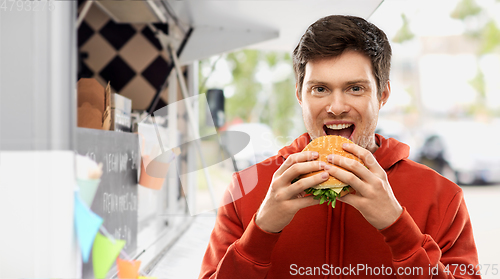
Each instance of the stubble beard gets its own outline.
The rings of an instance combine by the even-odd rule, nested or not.
[[[373,152],[373,148],[375,148],[376,147],[375,134],[374,132],[376,128],[377,124],[377,120],[375,120],[366,127],[361,133],[355,143],[364,148]]]

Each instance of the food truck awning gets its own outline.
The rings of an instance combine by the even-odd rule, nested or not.
[[[167,22],[172,26],[179,26],[178,30],[170,27],[173,44],[180,44],[189,29],[193,28],[180,57],[181,62],[185,63],[218,54],[242,48],[251,48],[286,51],[291,52],[297,43],[301,35],[310,24],[321,17],[333,14],[347,14],[368,18],[384,0],[257,0],[251,1],[229,0],[196,0],[174,1],[169,0],[127,1],[116,1],[104,0],[94,2],[117,22],[132,23],[144,23]]]
[[[170,3],[181,24],[191,25],[194,29],[181,56],[182,63],[241,48],[252,48],[274,50],[280,50],[290,52],[294,49],[301,35],[310,24],[321,17],[333,14],[347,14],[368,18],[384,0],[305,0],[283,1],[179,1]]]

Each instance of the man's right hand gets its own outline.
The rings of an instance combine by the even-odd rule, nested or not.
[[[296,213],[303,208],[314,205],[319,204],[319,200],[314,200],[312,196],[305,196],[304,190],[315,186],[328,179],[329,173],[325,171],[310,177],[304,178],[292,183],[293,180],[303,174],[331,168],[328,164],[320,161],[310,161],[318,158],[318,152],[307,151],[290,155],[274,174],[272,181],[266,196],[259,209],[256,216],[256,224],[263,230],[272,233],[280,232],[284,227],[290,223]]]

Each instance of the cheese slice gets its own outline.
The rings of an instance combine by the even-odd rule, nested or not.
[[[338,194],[340,194],[341,190],[342,192],[343,187],[341,188],[331,188],[332,190]]]

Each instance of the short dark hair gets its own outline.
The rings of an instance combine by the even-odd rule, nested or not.
[[[367,56],[371,61],[374,74],[377,84],[378,96],[379,100],[389,78],[392,51],[389,42],[385,33],[373,24],[368,22],[362,18],[353,16],[333,15],[319,19],[309,27],[301,38],[297,46],[293,52],[293,64],[299,95],[300,96],[305,73],[306,64],[310,61],[315,59],[322,58],[336,57],[341,55],[344,51],[349,50],[357,51]]]

